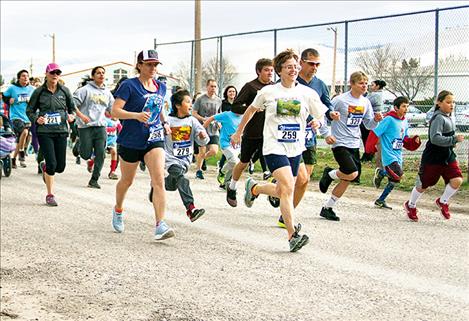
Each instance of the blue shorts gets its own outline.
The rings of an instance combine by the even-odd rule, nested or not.
[[[264,158],[267,165],[271,173],[274,173],[274,171],[282,167],[289,166],[291,167],[291,172],[292,170],[293,177],[297,177],[301,158],[301,154],[297,156],[293,157],[288,157],[285,155],[268,154],[270,155],[264,155]]]

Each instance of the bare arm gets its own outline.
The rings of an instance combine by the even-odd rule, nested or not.
[[[251,119],[253,116],[259,109],[251,105],[246,110],[236,131],[231,137],[231,143],[233,146],[239,144],[241,140],[241,135],[243,132],[246,125]]]

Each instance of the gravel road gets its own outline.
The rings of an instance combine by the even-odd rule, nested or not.
[[[264,196],[258,199],[250,209],[241,204],[235,210],[226,204],[224,192],[218,189],[212,168],[204,181],[191,180],[197,205],[206,209],[206,215],[192,224],[186,216],[177,192],[169,192],[167,221],[176,231],[176,238],[157,243],[152,237],[154,223],[151,204],[147,200],[149,185],[148,174],[139,171],[126,201],[126,231],[122,234],[114,233],[111,226],[111,211],[114,201],[114,181],[101,178],[102,190],[86,188],[89,177],[85,164],[77,165],[69,157],[66,172],[56,177],[58,208],[44,206],[45,188],[40,176],[35,173],[34,161],[29,156],[27,168],[14,170],[10,178],[1,178],[1,320],[283,320],[469,320],[468,232],[469,212],[466,198],[461,195],[453,201],[453,219],[444,221],[433,204],[435,195],[424,195],[420,202],[420,223],[409,222],[401,207],[408,193],[393,192],[388,200],[395,210],[382,210],[372,207],[372,201],[379,195],[377,190],[353,186],[338,204],[337,211],[342,220],[338,223],[320,219],[318,214],[326,196],[318,192],[317,183],[312,184],[297,212],[297,219],[302,223],[304,232],[310,236],[311,242],[297,253],[289,253],[285,230],[275,227],[279,209],[272,209]],[[103,173],[108,173],[108,158]]]

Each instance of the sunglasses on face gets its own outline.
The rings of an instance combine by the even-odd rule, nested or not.
[[[315,62],[307,60],[303,60],[303,62],[304,62],[310,66],[314,67],[313,66],[319,67],[320,65],[320,63],[319,62]]]
[[[48,72],[52,75],[56,75],[60,76],[62,72],[59,70],[55,70],[50,72]]]

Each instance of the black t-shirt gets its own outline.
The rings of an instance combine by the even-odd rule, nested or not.
[[[239,114],[243,114],[246,110],[251,104],[256,96],[258,91],[264,87],[264,86],[274,84],[273,82],[268,84],[264,84],[257,78],[245,84],[240,91],[233,104],[232,109],[233,112]],[[263,111],[261,112],[256,112],[251,119],[247,124],[244,130],[243,136],[248,138],[255,139],[262,138],[265,118],[265,112]]]

